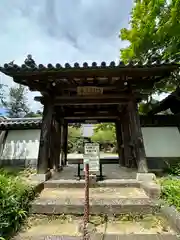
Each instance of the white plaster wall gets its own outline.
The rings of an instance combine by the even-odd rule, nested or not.
[[[179,131],[177,127],[143,127],[142,130],[146,154],[147,157],[180,157],[180,135]]]
[[[37,159],[38,157],[39,144],[40,134],[40,130],[36,129],[38,130],[12,130],[8,131],[8,133],[3,150],[1,154],[0,159],[6,159],[10,160],[15,159],[28,159],[26,160]]]

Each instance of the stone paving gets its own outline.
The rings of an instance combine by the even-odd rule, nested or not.
[[[117,164],[109,164],[107,165],[102,165],[103,175],[105,175],[107,179],[135,179],[136,177],[137,171],[130,169],[121,167]],[[63,171],[54,175],[52,179],[56,180],[61,179],[73,179],[77,178],[74,176],[77,175],[77,165],[75,165],[69,164],[68,166],[64,167]],[[67,159],[81,159],[83,158],[83,154],[78,154],[74,153],[72,154],[68,154]],[[100,157],[105,159],[108,158],[116,158],[119,156],[116,154],[112,154],[102,153],[101,152]],[[81,171],[81,174],[83,174],[83,171]]]
[[[131,169],[129,169],[121,167],[117,164],[110,164],[106,165],[103,165],[102,170],[103,168],[103,175],[105,175],[107,179],[136,179],[136,176],[137,172]],[[64,169],[60,172],[55,174],[52,178],[53,180],[64,179],[66,180],[71,179],[76,179],[75,175],[77,175],[77,165],[72,165],[72,164],[62,168]],[[81,174],[83,174],[83,171],[81,171]]]

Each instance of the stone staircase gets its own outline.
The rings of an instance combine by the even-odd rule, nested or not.
[[[107,180],[90,185],[90,210],[91,218],[101,218],[106,215],[108,220],[97,223],[97,221],[93,222],[93,227],[95,226],[95,233],[91,232],[89,240],[110,240],[132,240],[136,239],[138,240],[151,239],[178,240],[177,235],[167,223],[165,228],[159,217],[156,220],[155,211],[158,215],[159,209],[158,199],[160,194],[159,186],[154,181],[145,181],[145,182],[132,179],[122,180]],[[82,234],[79,230],[79,224],[82,223],[82,218],[84,211],[84,181],[68,180],[49,180],[44,183],[44,187],[40,194],[33,202],[31,211],[32,215],[30,216],[29,221],[31,226],[20,232],[13,240],[35,240],[54,239],[74,240],[83,239]],[[118,221],[120,214],[122,218],[127,215],[143,216],[143,219],[141,223],[135,220],[128,222]]]
[[[105,214],[109,215],[116,214],[125,214],[129,213],[134,214],[144,214],[153,213],[154,211],[158,211],[158,204],[155,200],[150,198],[148,191],[145,187],[141,187],[142,183],[136,180],[108,180],[104,181],[91,185],[90,192],[90,214]],[[81,215],[84,211],[84,181],[68,180],[50,180],[45,182],[43,190],[37,199],[33,202],[32,209],[32,213],[39,214],[77,214]]]

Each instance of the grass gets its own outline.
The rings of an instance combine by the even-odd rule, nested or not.
[[[161,192],[161,198],[170,206],[175,206],[178,211],[180,211],[180,181],[179,179],[175,179],[171,177],[165,177],[167,178],[163,178],[159,179],[159,183],[160,183],[162,189]]]
[[[28,214],[30,203],[33,199],[35,195],[33,188],[24,178],[28,178],[32,174],[30,170],[26,169],[25,171],[9,168],[7,169],[0,169],[0,236],[5,238],[6,240],[10,238],[20,227],[24,220]]]

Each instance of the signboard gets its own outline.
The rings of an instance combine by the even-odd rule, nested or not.
[[[96,95],[103,94],[103,88],[90,86],[80,86],[78,87],[77,88],[77,94],[82,96],[89,95]]]
[[[100,157],[99,144],[93,143],[86,143],[84,149],[84,165],[87,164],[89,164],[89,171],[91,172],[95,172],[99,171],[99,161]]]

